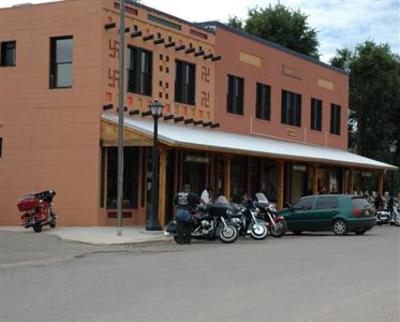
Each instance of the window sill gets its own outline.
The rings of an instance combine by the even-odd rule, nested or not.
[[[14,68],[17,66],[15,65],[0,65],[0,68]]]
[[[310,130],[311,132],[317,134],[321,134],[321,136],[323,132],[321,128],[321,130],[311,129]]]
[[[228,112],[226,112],[226,115],[229,116],[238,117],[239,118],[244,117],[244,114],[240,114]]]
[[[186,107],[191,108],[195,108],[196,106],[195,102],[194,104],[191,104],[187,103],[176,101],[173,102],[176,104],[184,105]]]
[[[71,86],[67,86],[69,87],[51,87],[48,89],[52,90],[56,90],[60,89],[62,90],[65,89],[63,90],[67,89],[71,89],[74,87]]]
[[[301,125],[297,125],[289,124],[282,122],[281,123],[282,125],[292,127],[298,129],[302,127]]]

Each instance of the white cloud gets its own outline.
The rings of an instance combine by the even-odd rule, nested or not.
[[[335,54],[336,48],[348,47],[352,48],[356,45],[368,39],[373,39],[379,43],[389,43],[395,52],[400,52],[400,0],[278,0],[231,0],[227,1],[209,0],[143,0],[142,2],[147,5],[190,21],[199,21],[214,20],[227,21],[229,16],[235,15],[242,19],[246,17],[248,8],[256,6],[264,7],[271,3],[274,4],[280,2],[294,9],[299,9],[309,15],[309,25],[319,30],[320,49],[322,61],[327,61]],[[0,0],[0,7],[4,7],[19,3],[31,2],[33,3],[48,2],[52,0]]]

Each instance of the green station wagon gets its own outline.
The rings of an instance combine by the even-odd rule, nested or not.
[[[332,195],[316,195],[301,197],[294,206],[282,210],[278,213],[285,218],[289,229],[295,234],[300,234],[304,231],[328,231],[332,230],[336,235],[345,235],[349,232],[353,232],[357,234],[363,234],[372,228],[375,224],[376,220],[370,204],[366,200],[359,196],[338,194]]]

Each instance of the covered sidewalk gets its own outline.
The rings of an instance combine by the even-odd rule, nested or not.
[[[342,169],[340,184],[342,192],[352,192],[353,182],[353,171],[357,170],[377,172],[379,176],[379,190],[383,191],[383,178],[386,170],[397,170],[397,167],[342,150],[263,137],[259,137],[225,132],[213,129],[177,124],[170,122],[159,122],[160,159],[160,220],[164,222],[165,211],[167,166],[167,152],[172,150],[202,151],[223,156],[224,161],[223,188],[224,194],[231,197],[231,161],[234,156],[252,157],[270,159],[277,163],[277,201],[279,207],[283,207],[284,201],[286,176],[285,167],[288,163],[299,162],[306,165],[312,193],[318,193],[318,168],[332,166]],[[151,142],[153,130],[153,121],[127,117],[125,121],[126,145],[143,146],[151,146]],[[102,116],[102,141],[111,146],[115,146],[118,121],[118,115],[105,113]],[[255,171],[255,176],[260,175],[260,171]]]

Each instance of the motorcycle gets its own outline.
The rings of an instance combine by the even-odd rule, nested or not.
[[[198,207],[196,212],[192,217],[192,231],[191,236],[193,239],[212,240],[219,238],[224,243],[233,243],[238,239],[239,233],[236,227],[230,223],[228,219],[232,214],[232,209],[229,203],[216,203],[212,205],[202,205]],[[176,223],[173,219],[167,226],[164,232],[165,235],[176,235]]]
[[[53,228],[57,227],[56,226],[56,218],[58,217],[54,208],[53,201],[56,194],[55,190],[49,190],[38,193],[34,193],[27,195],[23,196],[17,204],[18,210],[24,213],[21,216],[21,224],[26,228],[33,228],[34,232],[39,233],[41,232],[43,227],[47,225]]]
[[[268,234],[267,222],[263,219],[258,217],[260,212],[258,208],[254,206],[253,201],[249,201],[244,205],[240,205],[236,206],[235,214],[231,216],[230,221],[238,229],[240,236],[245,236],[250,235],[253,239],[258,240],[262,240],[266,238]]]
[[[276,215],[277,210],[275,204],[271,203],[263,193],[256,193],[256,199],[255,206],[259,209],[260,217],[266,221],[268,230],[269,230],[272,236],[277,238],[282,237],[286,233],[287,229],[287,225],[284,217]]]

